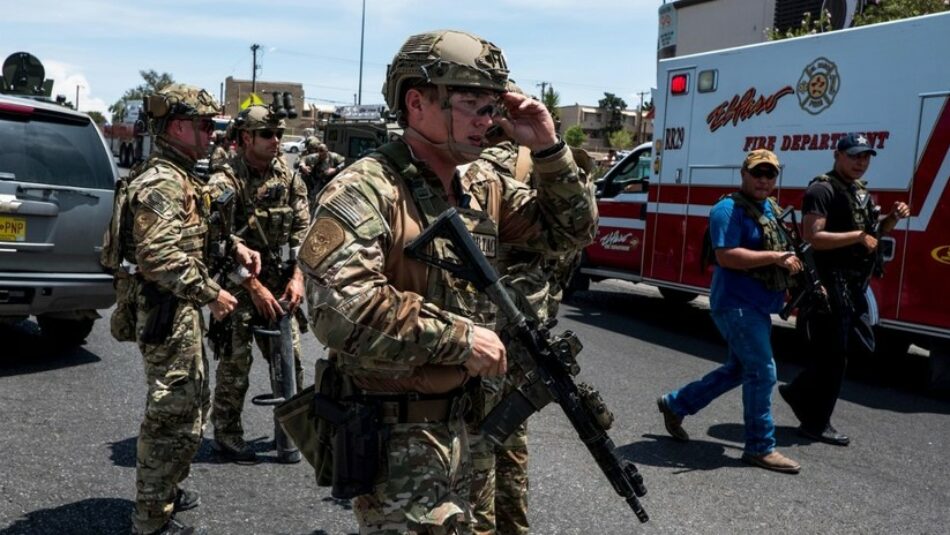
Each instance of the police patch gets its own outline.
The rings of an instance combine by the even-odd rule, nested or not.
[[[146,194],[141,200],[142,205],[148,208],[164,219],[170,219],[173,214],[173,204],[160,190],[154,189]]]
[[[331,218],[319,217],[311,227],[302,245],[298,258],[311,271],[316,271],[318,266],[326,259],[329,254],[337,249],[344,241],[344,230],[339,222]]]

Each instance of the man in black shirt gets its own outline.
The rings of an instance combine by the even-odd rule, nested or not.
[[[847,350],[853,338],[860,333],[865,344],[873,348],[873,332],[865,328],[861,316],[869,311],[865,293],[877,251],[879,237],[890,232],[899,220],[909,216],[909,208],[904,202],[895,202],[890,213],[880,217],[861,178],[867,170],[871,159],[876,153],[863,135],[852,133],[840,138],[834,153],[834,170],[813,179],[806,191],[803,202],[803,237],[813,245],[820,278],[829,295],[830,311],[816,311],[805,319],[810,340],[814,345],[812,361],[790,384],[778,387],[780,393],[802,424],[798,431],[805,437],[835,445],[847,446],[851,439],[835,430],[830,421],[839,394],[847,363]],[[878,232],[868,232],[879,221]]]

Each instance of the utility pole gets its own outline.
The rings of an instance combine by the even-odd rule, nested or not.
[[[361,34],[360,54],[359,73],[359,81],[357,105],[361,105],[362,91],[363,62],[364,52],[365,19],[365,12],[366,2],[363,0],[362,5]]]
[[[257,62],[257,51],[260,49],[261,45],[255,43],[250,47],[252,52],[252,85],[251,92],[256,94],[256,82],[257,72],[260,67]]]
[[[637,134],[636,145],[642,144],[642,139],[644,131],[643,126],[643,100],[644,96],[647,92],[642,91],[638,93],[640,99],[640,103],[638,107],[637,118]]]
[[[82,86],[77,84],[76,89],[75,107],[76,111],[79,111],[79,91]]]
[[[543,102],[546,95],[546,89],[549,84],[548,82],[544,81],[541,82],[535,85],[541,88],[541,101]]]

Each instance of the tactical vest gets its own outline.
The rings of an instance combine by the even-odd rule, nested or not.
[[[479,326],[493,329],[496,313],[494,306],[483,292],[478,291],[470,282],[452,277],[447,271],[430,267],[428,271],[426,300],[444,310],[469,319]],[[408,147],[402,143],[389,143],[378,148],[369,157],[387,161],[395,167],[411,193],[412,199],[422,219],[425,228],[450,206],[420,173],[412,161]],[[497,215],[497,208],[486,195],[479,199],[472,199],[472,190],[461,185],[456,209],[478,246],[492,265],[496,267],[498,252],[498,229],[494,219]],[[451,250],[449,241],[441,238],[435,238],[428,253],[441,260],[452,262],[459,262],[458,258]],[[477,208],[468,208],[472,202],[477,203]]]
[[[767,217],[761,209],[739,192],[735,192],[720,198],[720,201],[727,197],[732,199],[735,204],[743,209],[748,217],[756,222],[762,233],[762,250],[783,252],[788,251],[790,247],[779,227],[778,218],[782,215],[782,210],[772,196],[766,199],[774,218]],[[788,271],[778,266],[772,265],[746,270],[749,276],[763,283],[768,290],[775,291],[783,291],[795,285]],[[715,263],[715,253],[712,247],[710,234],[708,227],[704,239],[704,262]]]
[[[266,180],[252,188],[248,187],[247,179],[239,178],[233,168],[231,178],[237,189],[240,206],[236,213],[235,229],[240,230],[247,226],[242,235],[250,248],[261,251],[266,249],[277,251],[290,240],[295,213],[290,204],[290,197],[293,187],[293,176],[278,161],[273,173],[268,169]],[[240,162],[248,172],[254,172],[246,168],[246,163]],[[264,263],[269,263],[270,258],[263,258]]]
[[[831,184],[836,193],[845,196],[848,200],[851,211],[853,230],[863,230],[868,227],[868,223],[871,219],[871,212],[873,208],[873,203],[867,190],[866,183],[862,180],[856,180],[849,184],[836,175],[824,174],[813,179],[808,185],[817,182],[823,182]]]

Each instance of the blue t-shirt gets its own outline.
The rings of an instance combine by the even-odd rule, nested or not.
[[[712,311],[741,308],[754,308],[766,314],[776,313],[782,309],[785,292],[768,290],[762,282],[751,277],[747,272],[724,268],[717,265],[714,269],[711,288],[710,303]],[[726,197],[712,208],[709,218],[709,230],[713,249],[741,247],[752,250],[761,250],[763,239],[762,231],[757,222],[748,216],[745,209],[736,205],[732,197]],[[774,219],[770,203],[763,202],[760,208],[767,217]]]

